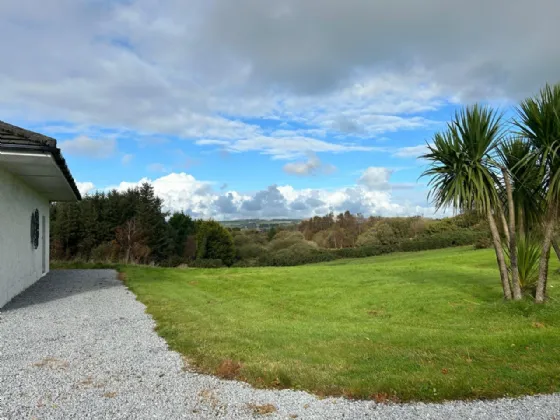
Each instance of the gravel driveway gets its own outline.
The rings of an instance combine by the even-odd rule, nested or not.
[[[353,402],[340,399],[319,399],[307,393],[291,391],[255,390],[249,386],[235,381],[223,381],[210,376],[186,372],[180,355],[167,349],[166,343],[153,332],[154,322],[144,311],[145,307],[116,279],[116,272],[109,270],[71,270],[53,272],[0,310],[0,418],[28,419],[75,418],[137,419],[214,418],[352,419],[356,418],[403,419],[419,418],[444,419],[466,418],[477,419],[531,419],[560,417],[560,395],[483,402],[434,404],[380,405],[371,402]]]

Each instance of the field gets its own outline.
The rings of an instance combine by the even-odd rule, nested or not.
[[[553,260],[550,281],[551,300],[545,305],[536,306],[529,300],[513,303],[503,303],[493,251],[456,248],[443,250],[391,255],[357,260],[342,260],[326,264],[284,268],[194,269],[169,269],[135,266],[122,267],[127,283],[156,319],[158,332],[176,350],[182,353],[198,370],[243,380],[260,387],[304,389],[319,394],[398,401],[488,398],[560,391],[560,306],[557,302],[558,263]]]

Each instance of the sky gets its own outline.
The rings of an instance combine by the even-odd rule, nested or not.
[[[440,216],[427,198],[429,179],[419,177],[427,164],[419,157],[433,136],[460,107],[477,102],[492,104],[511,116],[518,101],[560,78],[560,3],[556,0],[389,1],[341,0],[160,0],[1,0],[0,5],[0,120],[55,137],[83,194],[115,188],[121,190],[151,181],[166,209],[219,220],[246,218],[301,218],[346,210],[380,216],[407,215]]]

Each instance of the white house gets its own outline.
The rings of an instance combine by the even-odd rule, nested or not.
[[[30,286],[49,271],[49,209],[51,201],[74,201],[80,199],[80,194],[60,151],[56,146],[56,140],[0,121],[0,308],[15,296]]]

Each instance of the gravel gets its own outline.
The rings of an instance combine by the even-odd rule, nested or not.
[[[116,272],[109,270],[69,270],[52,272],[0,310],[0,418],[27,418],[50,419],[67,418],[94,419],[147,419],[151,418],[236,419],[268,418],[291,419],[466,419],[551,419],[560,414],[560,395],[552,395],[490,401],[387,405],[366,401],[349,401],[338,398],[320,399],[305,392],[285,390],[256,390],[238,381],[227,381],[187,371],[180,355],[168,349],[166,343],[154,331],[154,321],[144,312],[145,308],[116,278]]]

